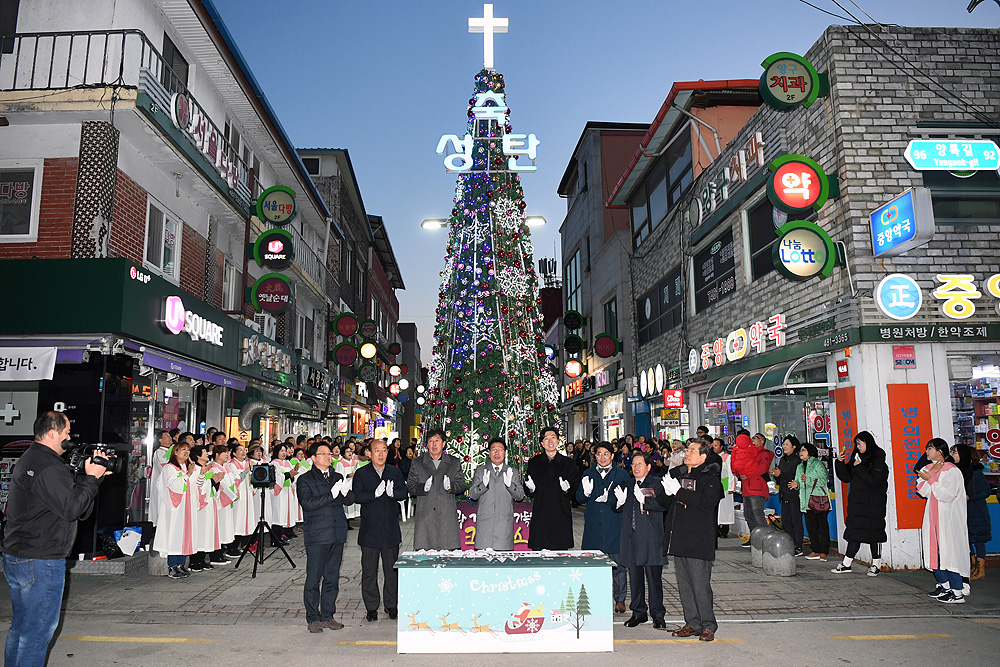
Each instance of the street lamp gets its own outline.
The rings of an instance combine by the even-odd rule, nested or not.
[[[426,219],[421,222],[421,227],[425,229],[431,230],[435,230],[440,229],[446,226],[449,221],[445,219]]]
[[[536,227],[545,225],[547,222],[545,218],[541,216],[528,216],[525,220],[525,224],[530,227]]]

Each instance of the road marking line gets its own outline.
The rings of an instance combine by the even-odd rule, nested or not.
[[[897,635],[865,635],[843,636],[833,636],[832,639],[839,640],[885,640],[908,639],[925,639],[950,638],[952,635],[944,634],[901,634]]]
[[[357,641],[338,641],[339,645],[374,645],[395,646],[398,642],[389,640],[359,640]]]
[[[68,640],[95,642],[143,643],[214,643],[217,640],[197,638],[169,638],[147,637],[126,637],[104,636],[66,636],[61,639]]]
[[[701,642],[696,636],[689,639],[640,639],[634,640],[626,639],[614,640],[614,644],[631,645],[648,645],[671,644],[685,644],[708,643],[706,642]],[[716,638],[712,643],[746,643],[746,639],[732,638]]]

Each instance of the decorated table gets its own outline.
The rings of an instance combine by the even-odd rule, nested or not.
[[[612,562],[601,551],[430,551],[404,552],[394,564],[399,572],[399,613],[397,629],[397,653],[526,652],[609,652],[613,650],[611,572]]]

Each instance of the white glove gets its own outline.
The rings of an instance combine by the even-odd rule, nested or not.
[[[483,474],[482,482],[484,486],[488,486],[489,481],[490,477],[490,473],[488,469],[484,471],[484,476]]]
[[[608,502],[609,492],[610,487],[605,489],[603,493],[595,499],[595,502],[604,503]]]
[[[424,485],[424,489],[425,493],[429,492],[431,488],[433,479],[430,476],[426,481]]]
[[[335,482],[331,489],[331,494],[334,499],[340,494],[342,488],[343,480],[338,480],[340,481]]]
[[[581,479],[581,484],[583,492],[586,497],[590,497],[593,491],[594,487],[594,482],[592,478],[586,476]]]
[[[570,489],[570,483],[561,477],[558,478],[560,488],[565,492],[568,492]]]
[[[509,468],[503,473],[503,482],[505,486],[509,486],[512,484],[513,476],[513,469]]]
[[[449,476],[445,476],[443,482],[443,487],[445,491],[450,491],[451,489],[451,484]]]
[[[637,482],[633,488],[633,494],[636,500],[641,507],[645,499],[640,486]]]
[[[386,491],[386,482],[382,481],[378,486],[375,491],[375,498],[382,496]]]
[[[394,491],[394,482],[390,479],[386,484],[385,489],[385,493],[387,497],[392,498]]]
[[[352,489],[352,479],[342,479],[340,483],[341,487],[340,494],[346,497]]]
[[[525,486],[529,491],[533,493],[536,489],[536,485],[530,476],[527,476],[525,480]]]
[[[616,507],[621,508],[625,503],[627,498],[627,494],[624,488],[617,485],[614,489],[614,493],[616,498]]]
[[[672,496],[676,494],[677,490],[681,488],[681,485],[679,481],[671,475],[667,474],[662,479],[661,483],[667,496]]]

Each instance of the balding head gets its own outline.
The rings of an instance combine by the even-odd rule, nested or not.
[[[371,462],[377,469],[381,470],[384,466],[387,458],[388,450],[387,444],[384,440],[376,439],[371,444],[369,449]]]

